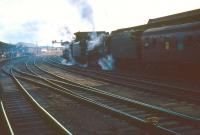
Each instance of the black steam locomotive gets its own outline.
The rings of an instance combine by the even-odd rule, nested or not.
[[[108,35],[108,33],[104,31],[99,31],[95,32],[79,32],[75,33],[76,37],[76,39],[75,40],[71,42],[70,47],[71,56],[73,57],[76,62],[82,65],[93,66],[98,66],[98,59],[100,59],[100,57],[104,56],[106,52],[106,47],[105,40]]]

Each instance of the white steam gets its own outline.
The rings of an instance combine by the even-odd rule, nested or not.
[[[75,64],[71,61],[69,61],[65,59],[61,61],[62,64],[68,66],[74,65]]]
[[[71,66],[71,65],[75,65],[76,63],[76,62],[72,56],[70,46],[68,45],[64,46],[67,48],[65,48],[68,52],[67,57],[67,61],[66,59],[64,59],[60,62],[64,65]]]
[[[94,32],[90,35],[90,39],[91,40],[87,41],[87,51],[91,51],[95,49],[94,48],[103,44],[104,40],[106,35],[102,33],[103,34],[97,35],[96,32]]]
[[[92,26],[92,30],[95,30],[95,26],[93,18],[93,9],[89,2],[87,1],[89,0],[68,0],[71,4],[75,6],[79,12],[82,19]]]
[[[84,64],[82,64],[78,63],[78,66],[81,67],[85,68],[88,67],[88,63]]]
[[[73,37],[73,33],[71,31],[69,27],[65,26],[66,27],[61,27],[59,30],[60,35],[62,38],[62,40],[65,40],[72,41]]]
[[[112,55],[107,55],[103,57],[101,57],[98,61],[98,63],[101,67],[101,69],[106,70],[113,70],[114,66],[112,65],[114,65],[114,61]]]

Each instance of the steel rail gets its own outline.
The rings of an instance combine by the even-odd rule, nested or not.
[[[14,135],[14,133],[8,118],[6,112],[2,101],[0,101],[1,108],[0,109],[1,113],[3,114],[3,118],[5,122],[7,130],[6,128],[7,131],[9,133],[7,134]]]
[[[12,68],[11,70],[10,73],[11,71],[10,75],[15,81],[18,86],[19,86],[22,91],[28,98],[35,107],[37,107],[37,109],[42,113],[40,114],[44,114],[42,115],[48,119],[46,120],[49,120],[56,128],[60,133],[68,135],[72,135],[73,134],[60,123],[50,114],[33,98],[23,86],[15,76],[13,73]]]

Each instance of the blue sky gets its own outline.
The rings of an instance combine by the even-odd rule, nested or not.
[[[199,8],[200,6],[200,0],[0,0],[0,41],[11,43],[23,42],[36,43],[36,42],[40,45],[51,45],[51,40],[69,40],[73,38],[72,33],[79,31],[104,30],[107,31],[117,30],[116,29],[134,26],[147,23],[148,19],[153,18],[164,16],[172,14],[186,11]]]

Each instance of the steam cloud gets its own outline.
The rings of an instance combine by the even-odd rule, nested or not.
[[[90,39],[91,40],[87,41],[87,51],[91,51],[95,49],[97,47],[103,45],[106,37],[106,34],[103,33],[99,35],[98,36],[96,32],[93,32],[92,34],[91,32]],[[110,55],[106,55],[102,53],[104,52],[98,52],[103,54],[100,55],[102,55],[98,60],[98,65],[100,65],[101,69],[106,70],[112,70],[114,68],[113,64],[114,66],[114,61],[112,55],[108,54]]]
[[[101,67],[101,69],[106,70],[113,70],[114,66],[112,65],[114,65],[114,61],[112,55],[107,55],[103,57],[101,57],[98,61],[98,63]]]
[[[105,34],[101,34],[97,36],[96,32],[94,32],[90,35],[90,39],[91,40],[87,41],[87,51],[91,51],[95,49],[94,48],[103,44],[104,40],[106,35]]]
[[[87,0],[68,0],[72,5],[76,6],[76,7],[79,11],[82,19],[87,21],[92,27],[93,31],[95,28],[95,27],[93,19],[93,10],[91,6],[88,2]]]
[[[60,34],[63,39],[64,40],[71,41],[73,38],[73,34],[70,29],[66,26],[67,27],[62,27],[59,31]]]
[[[71,66],[76,64],[76,62],[72,56],[70,47],[71,46],[67,45],[66,44],[65,49],[69,51],[68,52],[67,56],[68,56],[67,60],[64,59],[60,62],[64,65]]]

